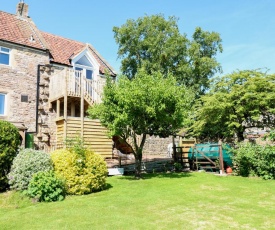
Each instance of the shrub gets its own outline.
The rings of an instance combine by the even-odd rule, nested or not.
[[[17,128],[12,124],[6,121],[4,121],[0,120],[0,191],[4,191],[8,186],[8,181],[7,176],[10,170],[11,165],[13,160],[17,153],[20,142],[20,136]]]
[[[86,194],[104,189],[106,185],[107,168],[106,163],[100,155],[98,155],[91,151],[77,146],[77,148],[69,149],[55,150],[51,155],[53,161],[54,169],[57,175],[64,178],[66,182],[66,193],[74,195],[79,195]]]
[[[8,176],[9,180],[9,184],[10,184],[12,189],[20,190],[24,190],[28,188],[28,185],[34,174],[41,171],[49,171],[53,169],[51,160],[50,155],[45,153],[46,152],[30,149],[24,149],[19,152],[19,153],[14,159],[11,169],[11,171]]]
[[[275,146],[266,145],[266,146],[257,145],[257,144],[248,143],[239,145],[237,149],[233,150],[234,155],[233,158],[233,162],[236,168],[236,174],[243,176],[257,176],[261,177],[265,179],[275,179]]]
[[[41,202],[42,201],[49,202],[56,201],[60,201],[64,200],[65,196],[65,185],[64,181],[60,179],[55,175],[53,171],[47,171],[45,172],[39,172],[33,175],[33,176],[28,186],[28,189],[26,193],[29,196],[36,199]]]

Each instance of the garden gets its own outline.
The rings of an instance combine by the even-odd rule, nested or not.
[[[16,139],[18,132],[15,127],[7,122],[1,121],[1,143],[1,162],[5,160],[10,162],[9,172],[4,175],[2,170],[2,191],[0,195],[0,229],[115,229],[180,229],[184,228],[195,229],[223,228],[228,229],[272,229],[275,225],[274,188],[275,184],[274,177],[274,147],[245,144],[239,146],[234,152],[233,162],[235,166],[234,175],[228,176],[202,172],[167,172],[147,174],[142,174],[142,179],[138,180],[132,175],[127,176],[107,177],[107,169],[105,161],[98,155],[84,148],[81,143],[77,142],[67,149],[58,150],[48,154],[41,151],[29,149],[18,150],[14,148],[16,154],[12,154],[12,143],[17,144]],[[5,159],[5,154],[10,156]]]

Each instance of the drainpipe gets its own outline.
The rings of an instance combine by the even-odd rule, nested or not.
[[[37,78],[36,93],[36,109],[35,124],[35,131],[32,132],[26,132],[25,136],[27,133],[30,134],[37,134],[38,130],[38,115],[39,99],[39,95],[40,91],[39,91],[40,75],[40,67],[42,66],[46,66],[44,65],[38,64],[37,71]]]
[[[38,131],[38,112],[39,102],[39,98],[40,90],[39,92],[40,76],[40,67],[42,66],[46,66],[44,65],[38,64],[37,71],[37,83],[36,98],[36,120],[35,131],[36,135]]]

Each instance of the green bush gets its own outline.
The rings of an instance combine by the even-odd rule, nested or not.
[[[236,168],[235,172],[239,175],[244,176],[256,176],[261,177],[265,179],[275,179],[275,146],[266,145],[266,146],[257,145],[257,144],[246,143],[239,145],[237,149],[233,150],[233,163]]]
[[[19,152],[19,153],[14,159],[12,165],[11,170],[8,176],[10,186],[12,189],[21,190],[26,190],[30,181],[35,173],[42,171],[49,171],[53,169],[52,163],[51,160],[50,155],[42,151],[35,150],[31,149],[24,149]]]
[[[8,181],[7,176],[10,171],[10,168],[13,160],[17,153],[20,142],[20,136],[17,128],[12,124],[6,121],[4,121],[0,120],[0,191],[3,191],[8,188]]]
[[[56,201],[60,201],[64,200],[65,196],[65,185],[64,181],[60,179],[55,175],[53,171],[47,171],[45,172],[39,172],[33,175],[33,176],[28,186],[28,189],[26,193],[29,196],[36,199],[41,202],[43,201],[48,202]]]
[[[100,155],[98,155],[91,151],[77,146],[78,148],[57,150],[52,153],[51,156],[56,174],[61,177],[65,179],[66,183],[66,193],[74,195],[79,195],[86,194],[104,189],[106,185],[107,169],[106,163]]]

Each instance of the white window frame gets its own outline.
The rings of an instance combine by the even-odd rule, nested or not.
[[[75,67],[82,68],[84,70],[91,70],[93,72],[92,79],[95,80],[98,78],[99,70],[99,65],[95,59],[90,53],[88,50],[89,49],[85,49],[74,58],[72,60],[73,69],[77,68]],[[76,64],[83,56],[87,56],[86,57],[91,64],[93,66],[87,66]]]
[[[94,68],[92,67],[82,65],[76,64],[74,65],[74,69],[77,68],[77,67],[82,69],[86,71],[87,70],[91,70],[92,72],[92,78],[93,80],[95,76],[94,73]]]
[[[11,49],[6,47],[0,46],[0,53],[7,54],[8,54],[9,58],[8,63],[9,61],[8,65],[3,63],[0,63],[0,65],[10,66],[11,58]],[[8,51],[9,52],[2,51],[1,48],[7,49]]]
[[[5,93],[0,92],[0,95],[3,95],[4,97],[4,112],[2,115],[0,112],[0,116],[6,116],[7,114],[7,94]]]

